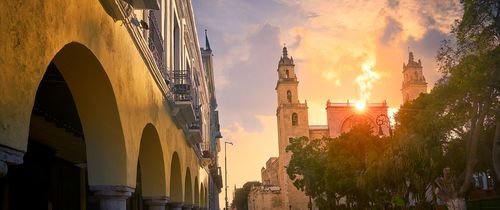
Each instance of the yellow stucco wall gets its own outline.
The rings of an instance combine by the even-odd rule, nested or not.
[[[164,162],[164,173],[158,172],[170,185],[170,164],[174,151],[179,154],[183,180],[180,186],[183,186],[186,169],[190,168],[193,181],[196,177],[207,186],[206,172],[199,167],[197,157],[185,139],[184,133],[175,124],[170,113],[170,109],[122,21],[115,22],[104,10],[99,0],[52,0],[48,1],[30,0],[21,1],[1,1],[0,36],[0,144],[26,152],[31,113],[35,98],[36,91],[48,65],[65,46],[69,49],[53,61],[63,68],[61,71],[73,94],[80,92],[82,97],[74,96],[78,111],[89,110],[85,117],[81,116],[84,134],[87,142],[94,142],[87,144],[87,157],[90,185],[120,185],[135,187],[137,164],[142,133],[147,124],[153,125],[158,134]],[[142,189],[146,193],[167,193],[159,196],[169,196],[169,186],[154,185],[149,189]],[[102,103],[116,110],[104,110],[92,106]],[[86,67],[96,68],[100,64],[102,72],[95,69],[87,71]],[[96,101],[82,100],[93,94]],[[94,74],[105,75],[97,79],[94,84]],[[108,82],[110,87],[101,86]],[[101,110],[95,114],[91,110]],[[111,116],[103,121],[103,116]],[[89,55],[95,56],[95,62]],[[112,120],[109,125],[103,123]],[[114,98],[100,98],[114,96]]]

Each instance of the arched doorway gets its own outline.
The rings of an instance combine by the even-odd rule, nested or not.
[[[191,175],[190,170],[191,169],[187,168],[185,178],[185,185],[184,183],[185,188],[184,193],[185,191],[184,199],[184,203],[189,205],[190,204],[194,204],[193,201],[193,189],[191,179]]]
[[[179,158],[176,152],[172,155],[171,169],[170,180],[170,202],[168,203],[182,203],[183,201],[183,191],[182,178],[182,174],[180,162]]]
[[[194,183],[194,204],[200,206],[201,202],[200,202],[199,185],[198,177],[196,175]]]
[[[79,43],[70,43],[63,47],[48,64],[37,88],[30,120],[29,131],[29,136],[23,164],[9,167],[9,172],[6,177],[0,179],[1,184],[4,188],[0,193],[1,204],[0,209],[46,209],[57,210],[98,209],[99,202],[89,188],[89,184],[126,183],[125,147],[115,99],[111,84],[101,64],[89,49]],[[113,147],[113,153],[108,152]]]
[[[164,162],[162,148],[160,142],[159,136],[156,129],[152,124],[147,124],[143,130],[141,140],[137,167],[136,184],[135,191],[129,201],[130,210],[138,210],[147,209],[147,202],[143,201],[153,200],[156,202],[167,196],[166,187],[165,165]]]
[[[206,207],[206,203],[205,196],[204,187],[203,183],[201,183],[200,188],[200,199],[201,207]]]

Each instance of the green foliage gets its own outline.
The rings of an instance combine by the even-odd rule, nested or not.
[[[305,191],[307,196],[311,196],[319,207],[326,209],[331,209],[338,205],[338,200],[342,197],[347,197],[350,206],[355,206],[359,207],[368,206],[369,197],[363,188],[358,187],[365,172],[368,166],[377,161],[386,149],[387,139],[381,139],[372,135],[372,129],[366,124],[362,124],[354,127],[350,132],[333,139],[311,140],[305,137],[296,138],[291,140],[290,144],[287,148],[287,152],[292,152],[292,157],[287,168],[287,172],[297,188]]]
[[[304,137],[293,139],[287,148],[288,152],[293,152],[287,172],[296,186],[314,199],[316,204],[322,209],[334,209],[338,207],[340,198],[347,198],[345,208],[362,209],[406,208],[410,192],[418,198],[417,209],[429,209],[430,204],[426,202],[426,191],[433,187],[434,180],[441,175],[443,167],[450,167],[462,184],[459,190],[459,196],[466,196],[469,191],[473,172],[496,169],[497,177],[500,177],[500,86],[500,0],[463,0],[464,12],[462,20],[456,22],[452,32],[455,36],[455,40],[445,40],[438,54],[438,62],[442,76],[429,94],[423,94],[415,100],[403,105],[396,116],[396,122],[394,136],[382,138],[373,137],[370,128],[366,125],[355,126],[351,131],[333,139],[311,140]]]

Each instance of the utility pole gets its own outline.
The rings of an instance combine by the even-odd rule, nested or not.
[[[225,163],[225,210],[228,210],[228,205],[227,190],[228,186],[227,185],[227,157],[226,146],[227,144],[234,145],[232,144],[234,143],[230,142],[225,141],[224,143],[224,147]]]

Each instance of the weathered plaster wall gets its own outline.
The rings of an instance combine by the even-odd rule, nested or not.
[[[30,119],[37,88],[49,63],[55,58],[58,52],[70,43],[69,50],[55,60],[56,65],[61,66],[63,75],[67,81],[71,90],[86,96],[79,99],[88,99],[88,95],[95,94],[94,101],[76,101],[78,110],[99,110],[95,113],[87,113],[82,119],[86,141],[94,143],[87,146],[89,185],[123,185],[135,188],[136,172],[141,136],[146,125],[151,124],[157,131],[163,156],[166,184],[170,185],[170,164],[173,152],[179,153],[183,181],[188,167],[192,170],[190,179],[195,181],[195,176],[200,176],[200,182],[207,182],[205,171],[200,169],[195,155],[187,143],[183,132],[176,127],[170,114],[170,109],[122,21],[115,22],[104,10],[98,0],[81,1],[77,0],[53,0],[49,1],[25,0],[23,1],[0,1],[0,8],[2,15],[0,22],[0,67],[2,74],[0,78],[0,144],[22,151],[26,151]],[[157,185],[153,187],[166,189],[152,189],[151,192],[164,192],[169,195],[169,187]],[[113,110],[104,110],[94,106],[100,103],[104,103]],[[97,79],[102,81],[93,81],[93,74],[105,75]],[[99,98],[101,92],[108,93],[103,96],[114,96],[114,98]],[[95,69],[98,64],[102,69],[85,70],[88,66]],[[86,125],[101,125],[101,128],[91,128]],[[112,119],[104,119],[108,112]],[[111,86],[105,87],[106,81]],[[89,55],[96,56],[93,60]]]

